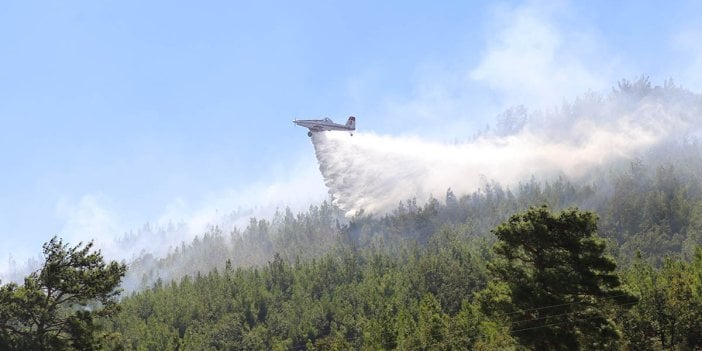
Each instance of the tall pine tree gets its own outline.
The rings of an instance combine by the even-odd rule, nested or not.
[[[538,208],[531,208],[524,213],[513,215],[510,219],[493,230],[499,240],[493,249],[499,257],[491,268],[496,277],[508,285],[512,303],[508,315],[511,321],[511,333],[522,345],[537,350],[607,349],[614,348],[619,335],[614,324],[608,317],[607,309],[619,306],[629,306],[637,300],[620,288],[620,281],[615,272],[616,265],[613,259],[605,255],[605,241],[597,236],[597,217],[592,213],[573,209],[554,214],[545,206]]]

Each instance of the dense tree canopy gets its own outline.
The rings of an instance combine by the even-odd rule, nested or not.
[[[0,288],[0,349],[30,349],[36,345],[72,349],[98,348],[98,336],[106,350],[335,350],[358,349],[387,350],[516,350],[525,348],[564,349],[694,350],[702,348],[702,252],[702,147],[694,139],[662,146],[645,157],[592,172],[574,180],[561,175],[546,180],[533,178],[508,188],[488,180],[473,194],[455,194],[449,189],[444,197],[419,204],[413,199],[402,201],[392,213],[373,215],[361,212],[349,219],[329,201],[299,213],[284,208],[269,219],[251,219],[244,228],[215,227],[191,241],[175,244],[164,258],[145,254],[131,262],[123,287],[132,293],[120,301],[121,311],[114,314],[114,282],[124,271],[123,265],[102,265],[110,274],[71,273],[56,281],[60,267],[72,267],[70,263],[49,265],[29,276],[24,285],[8,284]],[[45,304],[41,297],[59,300],[89,291],[78,289],[59,298],[60,289],[68,291],[78,277],[100,282],[92,292],[110,291],[105,297]],[[47,244],[51,262],[82,262],[68,258],[89,253],[85,248],[70,248],[56,239]],[[145,226],[145,230],[125,236],[122,246],[155,235],[167,237],[170,229]]]
[[[290,264],[277,255],[265,266],[247,269],[224,268],[166,285],[159,285],[124,299],[122,312],[109,323],[120,336],[114,343],[129,350],[146,349],[173,349],[177,346],[187,350],[217,350],[270,349],[291,350],[316,349],[320,350],[347,349],[469,349],[483,338],[476,311],[468,302],[472,293],[481,290],[486,280],[484,262],[467,243],[458,241],[455,233],[446,232],[435,237],[426,248],[409,247],[392,256],[375,249],[355,250],[351,248],[336,250],[320,258]],[[456,337],[469,330],[465,337]]]
[[[681,350],[702,350],[702,247],[698,247],[691,262],[666,258],[662,267],[657,269],[639,258],[631,268],[625,272],[624,279],[631,289],[640,296],[640,302],[627,314],[623,316],[623,329],[629,349],[642,350],[658,350],[662,349]]]
[[[389,350],[518,350],[521,345],[536,349],[649,349],[697,347],[701,342],[699,338],[699,314],[702,268],[702,253],[690,264],[670,259],[660,270],[643,259],[623,271],[621,281],[602,239],[596,235],[596,215],[571,209],[555,214],[541,206],[516,215],[495,229],[498,239],[492,251],[485,240],[467,240],[459,231],[449,228],[438,229],[424,245],[404,244],[392,250],[377,243],[363,248],[347,245],[317,258],[290,262],[277,254],[265,265],[248,268],[236,268],[226,261],[224,268],[169,283],[158,281],[149,289],[133,294],[122,301],[123,310],[106,324],[113,332],[109,349],[122,350],[159,349],[205,350],[335,350],[358,349]],[[488,266],[499,280],[490,280]]]
[[[449,190],[444,199],[419,204],[413,199],[400,203],[394,212],[380,216],[361,213],[348,220],[328,201],[295,215],[289,210],[280,211],[271,220],[253,219],[245,229],[226,232],[217,227],[188,244],[183,243],[163,259],[144,257],[131,265],[132,275],[138,274],[141,290],[122,300],[123,311],[106,323],[115,349],[173,349],[195,350],[260,349],[306,350],[317,349],[440,349],[510,350],[528,343],[523,333],[564,339],[577,330],[572,347],[597,350],[620,346],[627,349],[693,348],[700,344],[695,306],[699,305],[701,266],[695,262],[695,248],[702,243],[702,172],[702,156],[696,143],[673,146],[666,161],[640,160],[601,173],[587,182],[559,177],[546,181],[530,180],[510,189],[489,181],[473,194],[458,196]],[[510,260],[500,253],[527,255],[514,232],[510,238],[514,249],[500,251],[501,240],[490,230],[510,227],[510,216],[546,203],[554,212],[573,207],[586,208],[589,212],[567,210],[559,215],[534,209],[530,221],[555,230],[545,231],[547,238],[533,236],[527,244],[546,244],[540,271],[515,259],[506,271],[525,282],[521,301],[506,280],[491,280],[485,266],[508,268]],[[537,281],[560,283],[546,288]]]

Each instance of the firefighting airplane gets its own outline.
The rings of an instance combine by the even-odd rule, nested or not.
[[[355,129],[355,116],[350,116],[347,121],[345,125],[336,123],[330,119],[326,118],[318,120],[294,120],[293,122],[298,125],[309,129],[307,135],[311,137],[313,134],[313,132],[332,131],[349,131],[352,136]]]

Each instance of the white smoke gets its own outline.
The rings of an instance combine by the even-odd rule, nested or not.
[[[295,167],[286,169],[287,173],[276,176],[272,182],[260,181],[236,188],[220,189],[204,196],[198,200],[188,200],[178,197],[168,204],[153,221],[140,225],[131,222],[118,210],[114,200],[103,194],[85,194],[76,201],[62,200],[56,206],[56,215],[64,220],[64,225],[58,236],[71,245],[92,242],[108,260],[132,262],[148,255],[158,258],[164,257],[182,244],[188,244],[197,236],[202,236],[215,226],[226,233],[246,227],[252,217],[261,218],[272,218],[277,211],[289,208],[295,212],[304,211],[310,206],[326,199],[324,186],[316,170],[314,156],[307,155],[294,162]],[[21,282],[24,276],[39,268],[43,259],[38,251],[33,253],[20,253],[7,257],[0,257],[0,282]],[[141,277],[127,276],[133,289]]]
[[[151,224],[147,224],[122,236],[117,235],[126,231],[109,230],[87,232],[81,228],[91,228],[91,226],[83,226],[64,231],[68,233],[76,232],[79,236],[96,238],[96,245],[101,248],[107,257],[132,259],[148,252],[160,258],[182,243],[189,243],[197,236],[201,236],[214,226],[227,233],[237,229],[245,228],[251,217],[262,218],[272,218],[276,211],[287,207],[295,211],[305,210],[311,204],[320,202],[325,199],[324,188],[313,168],[314,161],[312,157],[298,160],[294,168],[288,169],[287,179],[280,178],[271,182],[257,182],[235,189],[223,189],[204,196],[202,200],[192,203],[179,198],[168,204],[162,214]]]
[[[361,132],[353,136],[343,133],[315,133],[312,139],[322,175],[337,205],[352,215],[360,210],[376,214],[392,210],[402,201],[415,197],[419,203],[433,197],[441,199],[449,187],[457,194],[466,194],[474,191],[487,180],[493,180],[507,186],[512,186],[532,176],[542,179],[561,174],[571,177],[581,176],[594,166],[604,165],[613,161],[631,158],[672,137],[698,128],[702,109],[700,97],[671,85],[651,88],[646,79],[633,83],[623,82],[621,89],[604,98],[589,94],[570,105],[566,104],[556,112],[531,115],[529,121],[507,135],[497,130],[461,144],[444,144],[427,142],[415,137],[393,137]]]

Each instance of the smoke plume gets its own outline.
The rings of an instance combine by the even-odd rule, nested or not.
[[[498,117],[497,128],[459,144],[443,144],[424,141],[415,137],[393,137],[360,132],[353,136],[343,133],[314,133],[312,140],[324,181],[338,206],[351,215],[361,210],[375,214],[382,214],[395,208],[400,202],[414,197],[421,203],[431,197],[441,199],[449,187],[458,195],[472,192],[487,181],[496,181],[506,186],[512,186],[532,176],[543,179],[562,174],[575,178],[585,175],[592,167],[606,165],[616,161],[630,159],[666,141],[692,135],[699,129],[702,104],[700,96],[667,82],[663,87],[652,87],[646,78],[633,83],[624,80],[606,97],[590,93],[553,111],[528,114],[523,108],[511,109]],[[363,127],[363,118],[359,118],[359,128]]]

